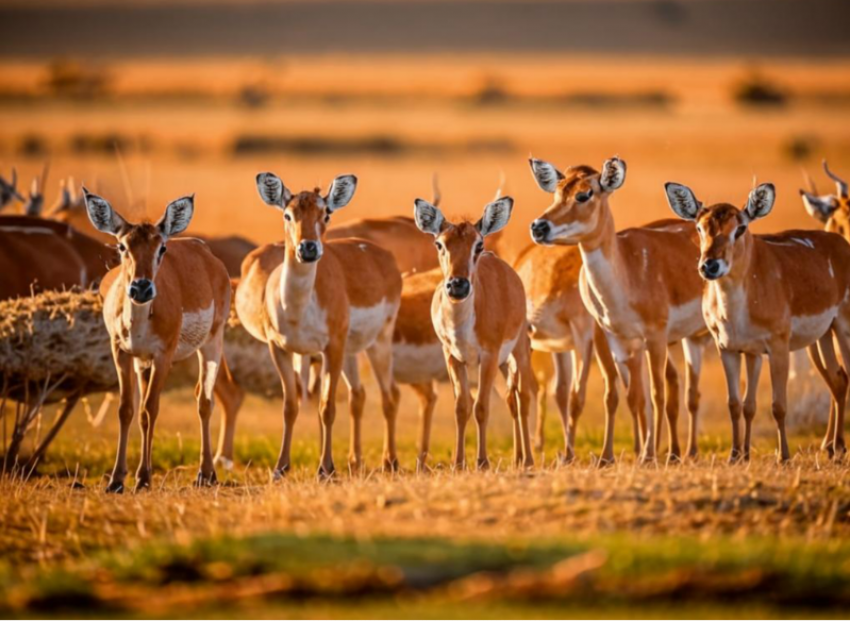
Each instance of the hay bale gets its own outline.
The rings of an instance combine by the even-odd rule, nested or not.
[[[38,390],[49,380],[53,382],[64,378],[47,401],[54,402],[82,389],[86,394],[117,389],[117,379],[110,350],[109,337],[102,319],[102,302],[98,293],[93,291],[67,291],[63,292],[45,292],[31,297],[0,301],[0,374],[10,397],[20,399],[29,391]],[[280,395],[279,380],[270,360],[267,347],[249,335],[232,312],[225,334],[225,354],[236,381],[247,391],[266,396]],[[176,364],[169,380],[169,387],[192,385],[197,381],[197,359],[193,356],[187,360]]]

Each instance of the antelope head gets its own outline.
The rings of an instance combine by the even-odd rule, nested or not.
[[[475,223],[464,221],[454,224],[446,220],[439,208],[423,199],[415,199],[414,215],[417,227],[423,232],[434,236],[440,265],[444,278],[444,284],[448,297],[455,302],[463,301],[472,294],[474,277],[479,260],[484,250],[484,238],[501,230],[509,222],[514,200],[510,197],[500,197],[485,206],[483,216]]]
[[[848,195],[848,183],[839,177],[830,170],[826,160],[823,160],[823,167],[826,174],[835,182],[836,190],[834,194],[820,195],[814,182],[808,177],[809,192],[801,188],[800,192],[805,208],[810,215],[824,224],[827,231],[835,232],[850,240],[850,195]]]
[[[774,185],[770,183],[761,184],[752,190],[743,209],[739,209],[728,203],[720,203],[705,207],[696,198],[692,190],[686,186],[675,183],[666,183],[665,188],[668,202],[673,211],[681,218],[695,222],[699,239],[701,255],[698,268],[701,275],[705,280],[716,280],[725,276],[731,271],[736,260],[740,258],[746,250],[749,239],[748,226],[751,222],[769,214],[775,202],[776,193]]]
[[[563,173],[550,163],[532,158],[529,161],[534,178],[541,189],[554,195],[554,202],[542,215],[531,224],[531,235],[534,242],[543,245],[559,244],[572,245],[579,243],[595,234],[601,225],[603,209],[611,193],[623,186],[626,174],[626,162],[615,157],[604,162],[601,173],[589,166],[582,165],[570,167]]]
[[[256,180],[259,195],[265,203],[283,212],[285,239],[286,245],[294,249],[296,258],[300,263],[314,263],[322,257],[324,236],[332,214],[347,205],[353,197],[357,184],[357,178],[353,175],[343,175],[334,179],[326,195],[322,196],[319,188],[294,195],[275,174],[267,172],[258,174]]]
[[[14,201],[24,202],[24,198],[17,189],[17,172],[15,168],[12,168],[11,177],[8,181],[0,175],[0,210],[2,210]]]
[[[91,193],[83,186],[83,190],[88,216],[95,228],[116,238],[123,271],[128,277],[127,295],[134,304],[142,305],[151,303],[155,298],[157,293],[155,283],[156,276],[166,253],[166,244],[170,238],[185,231],[190,223],[194,209],[194,194],[176,200],[168,205],[162,218],[155,224],[150,223],[132,224],[128,222],[114,210],[108,201]]]

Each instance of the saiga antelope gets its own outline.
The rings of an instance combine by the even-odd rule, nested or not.
[[[813,358],[821,360],[825,368],[824,378],[834,401],[827,432],[835,454],[841,456],[845,451],[843,427],[848,378],[835,355],[833,336],[838,343],[845,364],[850,358],[848,331],[850,327],[850,246],[839,235],[827,232],[794,230],[772,235],[752,235],[747,227],[751,222],[768,215],[776,201],[773,184],[762,184],[752,190],[743,210],[722,202],[705,208],[686,186],[668,182],[666,192],[670,205],[681,218],[696,222],[700,243],[699,273],[707,282],[701,306],[705,320],[719,348],[727,382],[733,431],[733,447],[730,460],[749,459],[752,419],[755,413],[755,393],[762,354],[768,354],[773,397],[772,413],[777,426],[780,459],[786,462],[790,457],[785,427],[786,399],[790,351],[808,347]],[[747,361],[749,395],[744,406],[745,431],[742,445],[739,428],[741,413],[740,386],[740,354],[745,354]]]
[[[595,348],[605,381],[606,410],[616,410],[618,399],[616,383],[618,378],[616,367],[603,332],[582,302],[579,284],[582,261],[580,251],[574,246],[542,247],[535,244],[527,247],[519,255],[514,266],[523,283],[526,297],[526,313],[530,331],[531,349],[552,354],[555,370],[555,398],[564,431],[564,452],[561,457],[567,464],[575,459],[575,440],[578,420],[584,407],[592,354]],[[538,449],[544,445],[544,408],[538,405],[537,434]],[[635,451],[639,454],[641,449],[639,428],[635,427]],[[546,389],[545,384],[538,387],[541,400],[545,399]]]
[[[589,166],[573,166],[562,173],[551,164],[537,159],[530,159],[532,172],[540,188],[554,195],[554,202],[531,226],[532,240],[541,245],[578,245],[583,263],[580,279],[581,296],[587,309],[605,331],[612,353],[628,369],[628,405],[642,432],[644,462],[654,462],[660,439],[661,418],[666,409],[669,440],[669,458],[677,460],[681,457],[677,431],[678,407],[678,375],[673,364],[668,364],[668,344],[682,340],[687,364],[686,389],[690,419],[687,455],[694,458],[697,452],[698,383],[701,365],[702,345],[701,333],[706,332],[701,310],[702,282],[698,275],[681,267],[698,261],[698,252],[691,240],[693,225],[670,220],[617,232],[608,200],[624,184],[626,173],[626,162],[616,157],[605,161],[601,173]],[[645,430],[643,364],[644,354],[648,354],[654,423]],[[612,462],[615,409],[608,404],[602,462]]]
[[[224,329],[230,309],[231,287],[225,267],[202,242],[194,239],[171,239],[188,228],[194,209],[194,197],[184,197],[169,204],[162,219],[156,224],[131,224],[123,219],[106,200],[84,190],[87,210],[94,228],[116,237],[122,265],[111,270],[101,282],[104,321],[110,336],[113,356],[119,379],[119,417],[120,425],[118,453],[107,491],[122,492],[127,471],[126,451],[130,425],[134,415],[134,368],[141,390],[140,419],[142,454],[136,477],[136,491],[150,486],[152,475],[152,444],[155,424],[159,413],[160,394],[173,362],[198,353],[199,377],[196,393],[201,429],[201,463],[196,485],[214,484],[216,480],[210,437],[209,424],[214,404],[213,388],[221,366],[227,367],[222,355]]]
[[[508,372],[507,401],[513,418],[515,459],[517,466],[531,467],[533,462],[528,423],[535,406],[536,383],[530,362],[531,353],[524,306],[525,296],[521,280],[510,266],[490,252],[484,252],[484,238],[502,229],[509,221],[513,203],[511,197],[502,197],[488,204],[477,224],[465,221],[456,224],[448,222],[437,207],[422,199],[415,200],[415,220],[420,230],[434,236],[443,278],[432,297],[431,315],[434,327],[443,347],[447,369],[454,388],[457,438],[454,460],[456,468],[465,466],[465,429],[470,413],[474,412],[477,425],[477,467],[482,470],[489,466],[486,443],[486,434],[493,383],[501,367]],[[473,407],[471,401],[468,366],[479,364],[478,393]]]
[[[318,189],[294,194],[272,172],[257,175],[257,189],[265,203],[283,212],[285,242],[259,248],[246,258],[236,296],[237,312],[244,326],[253,336],[269,344],[271,355],[281,379],[284,395],[284,429],[282,447],[274,472],[276,479],[289,470],[293,429],[298,411],[297,381],[292,356],[321,353],[323,357],[323,380],[319,411],[321,423],[321,451],[320,476],[331,476],[334,471],[332,452],[332,428],[335,418],[337,386],[341,373],[348,384],[352,427],[349,464],[355,470],[362,466],[361,424],[365,395],[359,376],[356,354],[366,350],[381,389],[385,426],[383,464],[385,469],[396,469],[398,464],[395,440],[395,426],[398,392],[392,377],[392,337],[403,282],[392,254],[364,240],[353,239],[325,242],[326,227],[333,213],[347,205],[355,192],[357,180],[353,175],[337,176],[324,197]]]

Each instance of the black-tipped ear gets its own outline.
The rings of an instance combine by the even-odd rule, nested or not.
[[[553,165],[545,161],[533,158],[529,158],[529,163],[534,177],[539,187],[543,190],[549,193],[554,193],[557,189],[559,182],[565,178],[563,174]]]
[[[358,181],[356,175],[341,175],[333,180],[325,200],[329,211],[333,212],[346,206],[352,198],[356,190]]]
[[[490,203],[485,207],[483,216],[475,226],[484,237],[497,232],[506,226],[509,221],[511,215],[514,202],[511,197],[502,197]]]
[[[115,236],[119,235],[126,226],[126,222],[112,207],[109,202],[97,195],[90,193],[87,188],[83,187],[84,198],[88,216],[93,226],[99,231]]]
[[[620,188],[624,183],[626,176],[626,163],[618,157],[614,157],[605,161],[600,176],[600,185],[603,190],[607,192],[612,192]]]
[[[191,221],[194,210],[194,193],[192,195],[180,198],[170,203],[167,207],[164,215],[157,225],[162,235],[168,238],[179,234],[185,231],[188,227]]]
[[[291,193],[284,185],[279,177],[273,173],[265,172],[257,175],[256,180],[256,184],[258,192],[262,200],[267,204],[282,210],[291,197]]]
[[[745,211],[750,220],[762,218],[769,214],[774,205],[776,196],[775,186],[771,183],[764,183],[753,189],[749,195]]]
[[[436,236],[441,232],[445,224],[445,219],[440,209],[423,199],[417,198],[414,203],[414,217],[417,227],[423,232]]]
[[[685,220],[695,220],[702,204],[696,198],[692,190],[686,186],[677,183],[669,182],[665,184],[665,191],[668,203],[676,215]]]

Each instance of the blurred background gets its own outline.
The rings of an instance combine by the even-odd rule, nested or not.
[[[690,184],[703,201],[743,202],[755,176],[779,185],[776,214],[758,225],[763,230],[815,225],[805,213],[797,193],[803,167],[829,188],[818,167],[824,156],[838,172],[850,176],[850,38],[847,33],[850,4],[842,0],[493,0],[329,1],[143,0],[5,0],[0,7],[0,175],[16,165],[24,190],[49,161],[46,206],[58,197],[60,179],[68,175],[98,188],[122,209],[158,216],[167,201],[191,191],[197,193],[196,234],[240,233],[260,243],[280,238],[280,217],[257,200],[252,177],[260,170],[275,170],[293,190],[328,184],[335,174],[354,172],[361,178],[357,198],[335,221],[410,212],[415,196],[429,196],[431,173],[439,173],[447,212],[476,214],[497,189],[501,173],[518,206],[507,236],[516,247],[528,243],[527,225],[548,203],[528,173],[528,154],[565,166],[582,163],[597,165],[615,153],[629,162],[629,180],[612,203],[619,227],[669,215],[662,189],[668,179]],[[127,161],[123,176],[116,157],[116,144]]]

